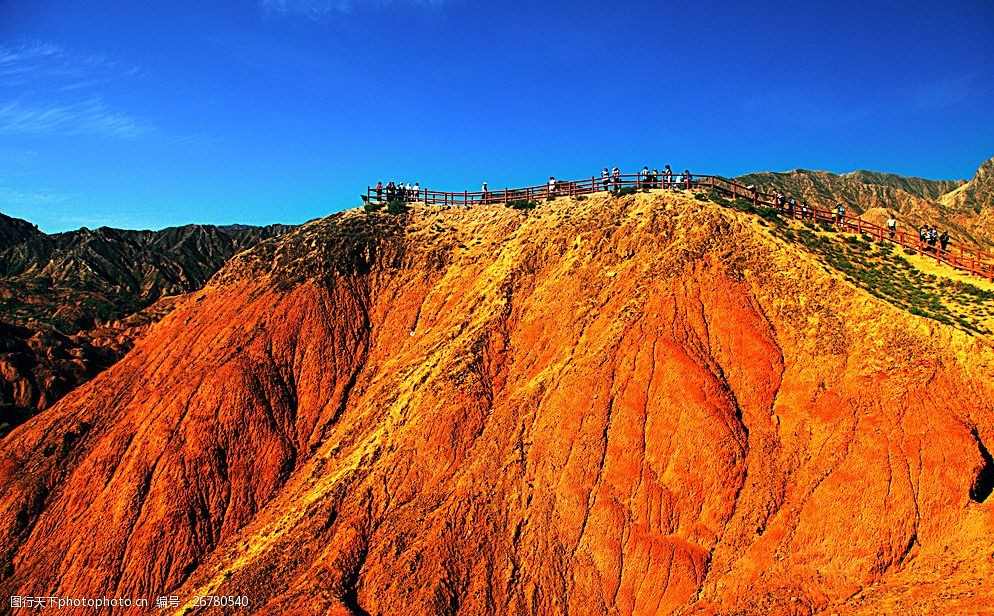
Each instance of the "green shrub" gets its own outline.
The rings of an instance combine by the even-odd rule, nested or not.
[[[587,198],[587,196],[585,195],[578,195],[575,197],[576,201],[585,201]]]
[[[529,210],[534,209],[537,205],[537,201],[525,199],[516,199],[518,200],[513,200],[507,203],[507,207],[518,210]]]
[[[387,202],[386,209],[389,214],[396,215],[402,214],[408,212],[408,207],[403,201],[397,200]]]
[[[695,193],[695,199],[698,200],[703,201],[707,201],[709,200],[709,196],[705,194],[701,193],[697,193],[696,195]]]
[[[626,187],[612,191],[612,193],[615,197],[619,197],[634,194],[638,191],[636,187]]]
[[[384,202],[378,201],[368,200],[363,206],[364,211],[368,213],[378,211],[384,207]]]
[[[772,222],[778,225],[784,224],[784,222],[780,216],[780,211],[776,208],[767,208],[761,207],[756,209],[756,211],[761,218],[767,221]]]

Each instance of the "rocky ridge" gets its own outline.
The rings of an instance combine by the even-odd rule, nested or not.
[[[156,231],[134,231],[105,228],[46,235],[28,222],[0,215],[0,364],[0,435],[34,412],[49,407],[54,401],[116,362],[131,348],[133,338],[168,311],[173,301],[160,299],[198,290],[232,255],[289,229],[284,225],[220,227],[193,225]]]
[[[777,189],[821,207],[831,208],[840,201],[870,222],[884,224],[890,213],[894,213],[904,229],[915,229],[925,223],[948,229],[955,239],[989,248],[994,247],[994,185],[991,172],[994,167],[994,158],[984,162],[972,181],[929,180],[868,171],[859,171],[838,175],[823,171],[811,171],[799,169],[783,173],[763,172],[739,176],[738,181],[767,189]]]

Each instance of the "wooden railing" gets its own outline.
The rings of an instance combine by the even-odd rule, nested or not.
[[[554,191],[549,184],[501,190],[450,192],[426,190],[390,194],[384,189],[380,194],[369,186],[362,200],[369,202],[394,198],[431,205],[472,207],[490,205],[506,205],[515,201],[543,199],[550,197],[577,196],[612,190],[635,189],[666,189],[689,190],[700,188],[712,189],[727,197],[746,200],[755,206],[776,207],[775,196],[720,176],[674,174],[670,176],[645,176],[641,174],[624,174],[605,178],[595,176],[575,181],[556,181]],[[792,209],[780,208],[781,213],[793,219],[830,223],[840,230],[870,235],[879,242],[888,241],[957,269],[994,282],[994,254],[957,242],[948,244],[944,250],[940,244],[931,245],[921,239],[917,232],[891,231],[885,227],[863,220],[858,216],[847,214],[840,219],[835,211],[798,203]]]

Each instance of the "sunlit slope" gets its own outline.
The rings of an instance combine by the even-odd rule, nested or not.
[[[994,574],[989,538],[994,527],[989,449],[994,439],[994,357],[989,338],[913,315],[855,286],[799,242],[787,242],[753,217],[681,195],[641,194],[546,202],[527,214],[502,208],[417,210],[409,218],[351,212],[317,221],[242,254],[150,331],[124,360],[12,434],[0,448],[0,546],[6,594],[248,595],[259,612],[282,613],[295,608],[343,614],[565,613],[793,613],[830,607],[842,613],[953,604],[968,612],[986,607],[985,599],[965,592]]]

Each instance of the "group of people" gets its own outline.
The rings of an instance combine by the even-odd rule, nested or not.
[[[802,220],[815,216],[815,210],[804,201],[799,201],[794,197],[789,197],[777,189],[772,194],[773,204],[775,208],[781,211],[789,217],[794,218],[799,214]],[[837,203],[833,211],[834,215],[834,221],[836,225],[841,225],[845,223],[846,214],[845,205],[841,203]],[[750,189],[755,190],[755,186],[749,186]]]
[[[662,188],[666,189],[673,188],[687,188],[691,187],[692,181],[692,176],[688,169],[681,174],[675,174],[671,169],[670,165],[666,165],[661,173],[656,167],[651,170],[645,165],[639,175],[639,185],[644,188]]]
[[[949,236],[948,231],[944,230],[941,235],[935,227],[924,223],[919,229],[920,241],[926,244],[930,247],[934,249],[937,243],[940,245],[942,252],[946,251],[949,241]]]
[[[674,173],[669,165],[666,165],[661,173],[656,167],[650,170],[646,164],[638,174],[636,186],[640,188],[664,188],[689,187],[693,177],[687,169],[681,174]],[[618,190],[622,188],[624,180],[618,167],[614,167],[609,171],[606,167],[601,170],[600,178],[601,190]]]
[[[385,197],[387,201],[400,201],[411,202],[418,201],[421,193],[421,189],[419,183],[415,183],[413,186],[409,183],[399,182],[390,182],[384,186],[382,182],[378,181],[375,187],[375,192],[377,201],[382,201]]]
[[[650,170],[646,164],[638,175],[637,187],[646,188],[683,188],[692,186],[693,177],[688,169],[681,174],[675,174],[667,164],[661,173],[655,168]],[[391,181],[385,185],[379,181],[374,188],[377,200],[413,202],[419,200],[422,194],[419,182],[414,184]],[[772,195],[775,207],[792,218],[799,214],[802,219],[814,215],[814,209],[809,207],[807,203],[788,196],[776,189]],[[924,224],[918,229],[921,242],[933,248],[938,244],[945,252],[950,239],[948,231],[939,232],[934,226]],[[600,173],[601,189],[605,191],[621,189],[624,182],[619,167],[613,167],[610,171],[605,166]],[[845,224],[845,205],[838,202],[834,211],[836,225]],[[560,183],[551,175],[546,186],[550,197],[558,194]],[[891,214],[886,223],[890,238],[894,239],[897,223],[895,216]],[[490,201],[488,183],[484,180],[481,190],[484,204]],[[755,187],[751,186],[749,188],[755,191]]]
[[[639,172],[636,186],[642,188],[682,188],[691,186],[692,176],[688,169],[681,174],[675,174],[667,164],[661,173],[656,169],[651,170],[646,166]],[[600,178],[601,190],[608,191],[621,189],[625,181],[618,167],[613,167],[610,171],[606,167],[601,170]],[[554,176],[550,176],[546,184],[548,196],[556,196],[564,183],[557,180]],[[488,203],[490,198],[488,183],[484,180],[481,189],[483,203]],[[566,183],[568,189],[571,183]]]
[[[794,217],[796,213],[800,213],[802,219],[815,215],[813,210],[803,200],[799,203],[794,197],[788,197],[778,190],[774,190],[772,194],[774,205],[790,217]],[[933,225],[923,224],[919,229],[919,235],[920,241],[933,249],[938,244],[944,253],[950,240],[949,232],[945,230],[940,233]],[[834,209],[835,225],[845,224],[846,211],[844,203],[837,203]],[[894,214],[890,213],[886,222],[886,226],[890,239],[894,238],[897,232],[897,220]]]
[[[807,218],[811,210],[806,202],[802,201],[800,203],[793,197],[788,197],[778,190],[773,193],[773,199],[775,207],[783,212],[793,218],[798,212],[802,219]],[[749,188],[755,190],[755,187],[751,186]]]

